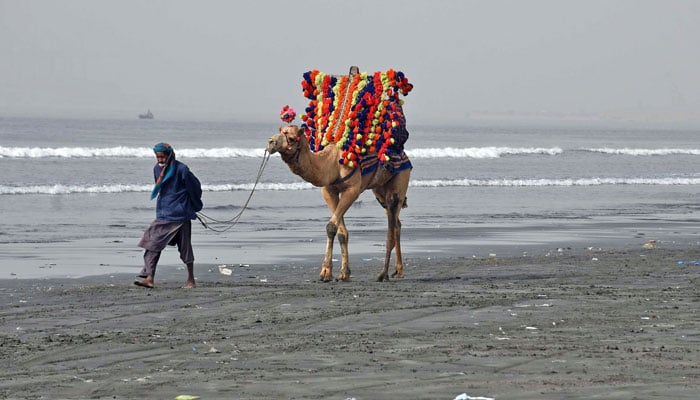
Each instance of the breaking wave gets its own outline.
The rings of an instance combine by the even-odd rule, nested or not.
[[[559,186],[563,187],[582,186],[621,185],[696,185],[700,184],[700,178],[581,178],[577,179],[483,179],[429,180],[411,181],[411,186],[418,187],[530,187]]]
[[[36,147],[4,147],[0,146],[0,158],[4,157],[11,158],[153,158],[153,150],[148,147],[125,147],[121,146],[106,148],[78,147],[42,148]],[[184,149],[176,150],[176,155],[187,158],[228,158],[263,157],[265,149],[239,148],[225,148],[208,149],[200,148]]]
[[[149,158],[153,157],[152,149],[148,147],[128,147],[122,146],[102,148],[88,147],[58,147],[54,148],[30,147],[6,147],[0,146],[0,158]],[[453,147],[435,148],[414,148],[405,150],[409,157],[418,159],[457,158],[487,159],[518,155],[535,155],[556,156],[562,154],[566,151],[559,147],[491,147],[477,147],[457,148]],[[246,148],[224,147],[215,149],[209,148],[185,148],[176,150],[178,156],[186,158],[207,158],[211,159],[228,158],[258,158],[264,156],[265,148]],[[700,149],[663,148],[659,149],[605,148],[586,148],[579,151],[618,155],[645,156],[689,155],[700,155]]]
[[[609,148],[591,148],[589,149],[585,149],[585,151],[608,154],[619,155],[646,156],[656,156],[679,155],[700,155],[700,149],[679,149],[675,148],[649,149],[639,149],[625,148],[621,149]]]
[[[557,147],[549,148],[524,148],[502,147],[486,147],[456,148],[449,147],[445,148],[423,148],[406,150],[407,155],[412,158],[475,158],[479,159],[486,158],[497,158],[510,155],[549,155],[553,156],[563,153],[562,149]]]
[[[136,158],[153,158],[153,152],[151,148],[145,147],[125,147],[121,146],[105,148],[79,147],[42,148],[38,147],[0,147],[0,158]],[[559,147],[547,148],[482,147],[462,148],[445,147],[447,148],[422,148],[406,150],[409,157],[418,158],[497,158],[509,155],[558,155],[564,151]],[[176,149],[177,156],[187,158],[254,158],[264,156],[265,149],[225,147],[215,149],[193,148]]]
[[[579,179],[483,179],[427,180],[412,180],[409,186],[416,187],[533,187],[556,186],[562,187],[585,186],[618,185],[700,185],[700,178],[581,178]],[[51,185],[14,186],[0,185],[0,195],[24,195],[35,194],[58,195],[87,193],[88,194],[102,194],[136,192],[151,192],[153,185],[127,184],[101,185],[67,185],[57,184]],[[294,183],[259,183],[255,190],[270,191],[288,191],[309,190],[315,187],[305,181]],[[254,183],[239,184],[202,185],[203,191],[209,192],[249,191],[253,189]]]

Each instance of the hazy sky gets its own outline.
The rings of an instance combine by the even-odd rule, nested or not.
[[[130,119],[150,108],[159,119],[200,119],[270,121],[277,124],[279,108],[287,103],[301,111],[306,105],[300,86],[303,72],[313,69],[340,74],[354,64],[369,72],[391,68],[403,71],[416,88],[405,100],[409,123],[458,122],[495,115],[591,118],[700,123],[700,1],[658,0],[510,0],[434,0],[430,1],[368,0],[342,1],[303,0],[197,1],[169,0],[154,1],[104,0],[0,0],[0,116],[53,116]]]

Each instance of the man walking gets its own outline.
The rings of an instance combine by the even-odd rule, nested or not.
[[[196,176],[190,171],[187,165],[175,159],[175,153],[172,147],[166,143],[157,143],[153,149],[157,162],[154,168],[155,185],[151,194],[151,200],[157,197],[156,206],[156,218],[145,231],[138,245],[145,249],[144,256],[144,267],[139,275],[142,279],[134,281],[134,285],[150,288],[154,288],[154,278],[158,261],[162,251],[167,245],[177,245],[181,260],[186,264],[188,276],[183,288],[195,288],[194,267],[194,256],[191,241],[191,220],[196,219],[196,212],[201,210],[203,205],[201,199],[202,192],[200,183]]]

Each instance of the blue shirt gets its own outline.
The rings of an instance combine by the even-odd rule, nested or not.
[[[200,182],[184,163],[175,160],[172,165],[174,169],[174,174],[171,178],[163,182],[156,201],[156,220],[162,221],[177,222],[196,219],[196,212],[202,209],[201,195],[202,193]],[[160,174],[162,167],[156,164],[154,168],[154,178],[156,181]]]

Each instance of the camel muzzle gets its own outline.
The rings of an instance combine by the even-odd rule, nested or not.
[[[267,151],[271,154],[272,154],[276,153],[279,149],[280,143],[279,144],[280,139],[279,135],[275,135],[271,137],[270,138],[268,142],[267,149]]]

